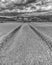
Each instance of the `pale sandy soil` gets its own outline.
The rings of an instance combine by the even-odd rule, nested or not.
[[[0,33],[4,34],[8,32],[9,32],[17,27],[23,23],[2,23],[4,24],[0,23]]]
[[[15,35],[11,37],[9,33],[9,38],[11,38],[7,40],[10,40],[5,42],[6,45],[4,45],[4,50],[3,48],[4,53],[3,51],[1,55],[0,53],[0,65],[2,63],[4,65],[47,65],[45,64],[50,65],[48,64],[52,65],[51,63],[52,55],[51,57],[51,52],[46,44],[46,42],[41,39],[36,32],[37,31],[33,31],[32,27],[31,29],[30,26],[30,25],[35,29],[36,27],[38,31],[39,29],[39,31],[44,33],[45,31],[46,33],[46,34],[50,35],[52,33],[51,29],[52,30],[51,26],[52,28],[52,26],[49,25],[52,23],[47,24],[49,23],[45,24],[47,23],[25,23],[23,24],[19,23],[21,24],[16,23],[12,24],[14,23],[6,23],[8,24],[3,23],[5,24],[0,24],[0,30],[3,34],[6,33],[6,34],[17,27],[18,28],[18,26],[22,25],[23,26],[19,29],[21,30],[17,30],[14,34]]]
[[[34,23],[36,24],[31,23],[33,27],[34,26],[35,27],[42,32],[52,37],[52,23],[50,22],[51,23],[47,22],[49,23]]]

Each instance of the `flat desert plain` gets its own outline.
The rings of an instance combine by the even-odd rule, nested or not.
[[[36,32],[36,29],[42,33],[45,33],[43,34],[50,36],[48,37],[52,37],[52,23],[44,23],[46,22],[42,23],[37,23],[33,22],[35,23],[1,23],[0,26],[0,34],[1,32],[0,37],[1,38],[3,35],[5,39],[3,42],[3,43],[2,42],[0,39],[1,42],[2,45],[3,44],[2,49],[1,50],[1,46],[0,47],[1,51],[0,49],[0,65],[52,65],[52,57],[51,52],[52,52],[49,48],[47,44],[46,46],[46,42],[42,39],[41,38]],[[14,32],[16,28],[16,33],[15,31],[13,35],[10,33],[8,33],[14,30]],[[21,27],[18,31],[17,29],[20,25]],[[7,37],[4,36],[5,34],[6,36]],[[9,35],[6,35],[7,34]]]

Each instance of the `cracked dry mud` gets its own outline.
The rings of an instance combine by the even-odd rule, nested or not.
[[[52,43],[51,39],[48,35],[47,37],[46,34],[42,34],[44,33],[40,31],[36,26],[37,25],[34,26],[30,24],[26,24],[20,25],[19,24],[18,27],[16,23],[16,28],[14,25],[15,28],[10,32],[5,34],[6,35],[3,35],[4,38],[3,39],[2,36],[0,37],[1,40],[2,37],[2,40],[3,41],[0,40],[0,65],[52,65],[52,60],[51,51],[52,53],[51,47],[51,43],[49,46],[49,42]]]

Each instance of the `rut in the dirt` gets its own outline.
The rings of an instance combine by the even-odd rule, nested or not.
[[[3,50],[7,47],[8,49],[8,46],[12,45],[8,43],[12,40],[14,40],[16,32],[20,32],[19,31],[21,27],[22,26],[20,26],[16,28],[10,32],[5,35],[0,37],[0,52]]]
[[[49,48],[52,52],[52,38],[51,38],[37,29],[35,26],[35,28],[32,26],[29,27],[42,39],[42,41],[46,42],[46,44]]]

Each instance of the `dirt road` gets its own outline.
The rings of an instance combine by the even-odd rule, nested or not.
[[[41,24],[43,24],[42,26],[39,22],[39,26],[38,23],[32,23],[28,24],[30,23],[19,24],[13,23],[15,24],[9,23],[9,24],[5,25],[7,24],[0,24],[1,26],[0,27],[0,31],[3,32],[3,35],[0,36],[0,59],[1,63],[0,61],[1,64],[5,64],[12,65],[10,64],[15,65],[13,64],[18,65],[16,64],[22,65],[26,65],[24,64],[29,65],[35,65],[33,64],[38,65],[44,65],[49,64],[47,65],[51,64],[51,58],[52,58],[51,54],[52,50],[51,48],[52,44],[51,46],[52,42],[52,37],[49,35],[51,34],[52,35],[52,30],[51,32],[52,27],[51,29],[52,25],[50,26],[47,24],[44,25],[44,23]],[[50,34],[49,33],[50,31]]]

